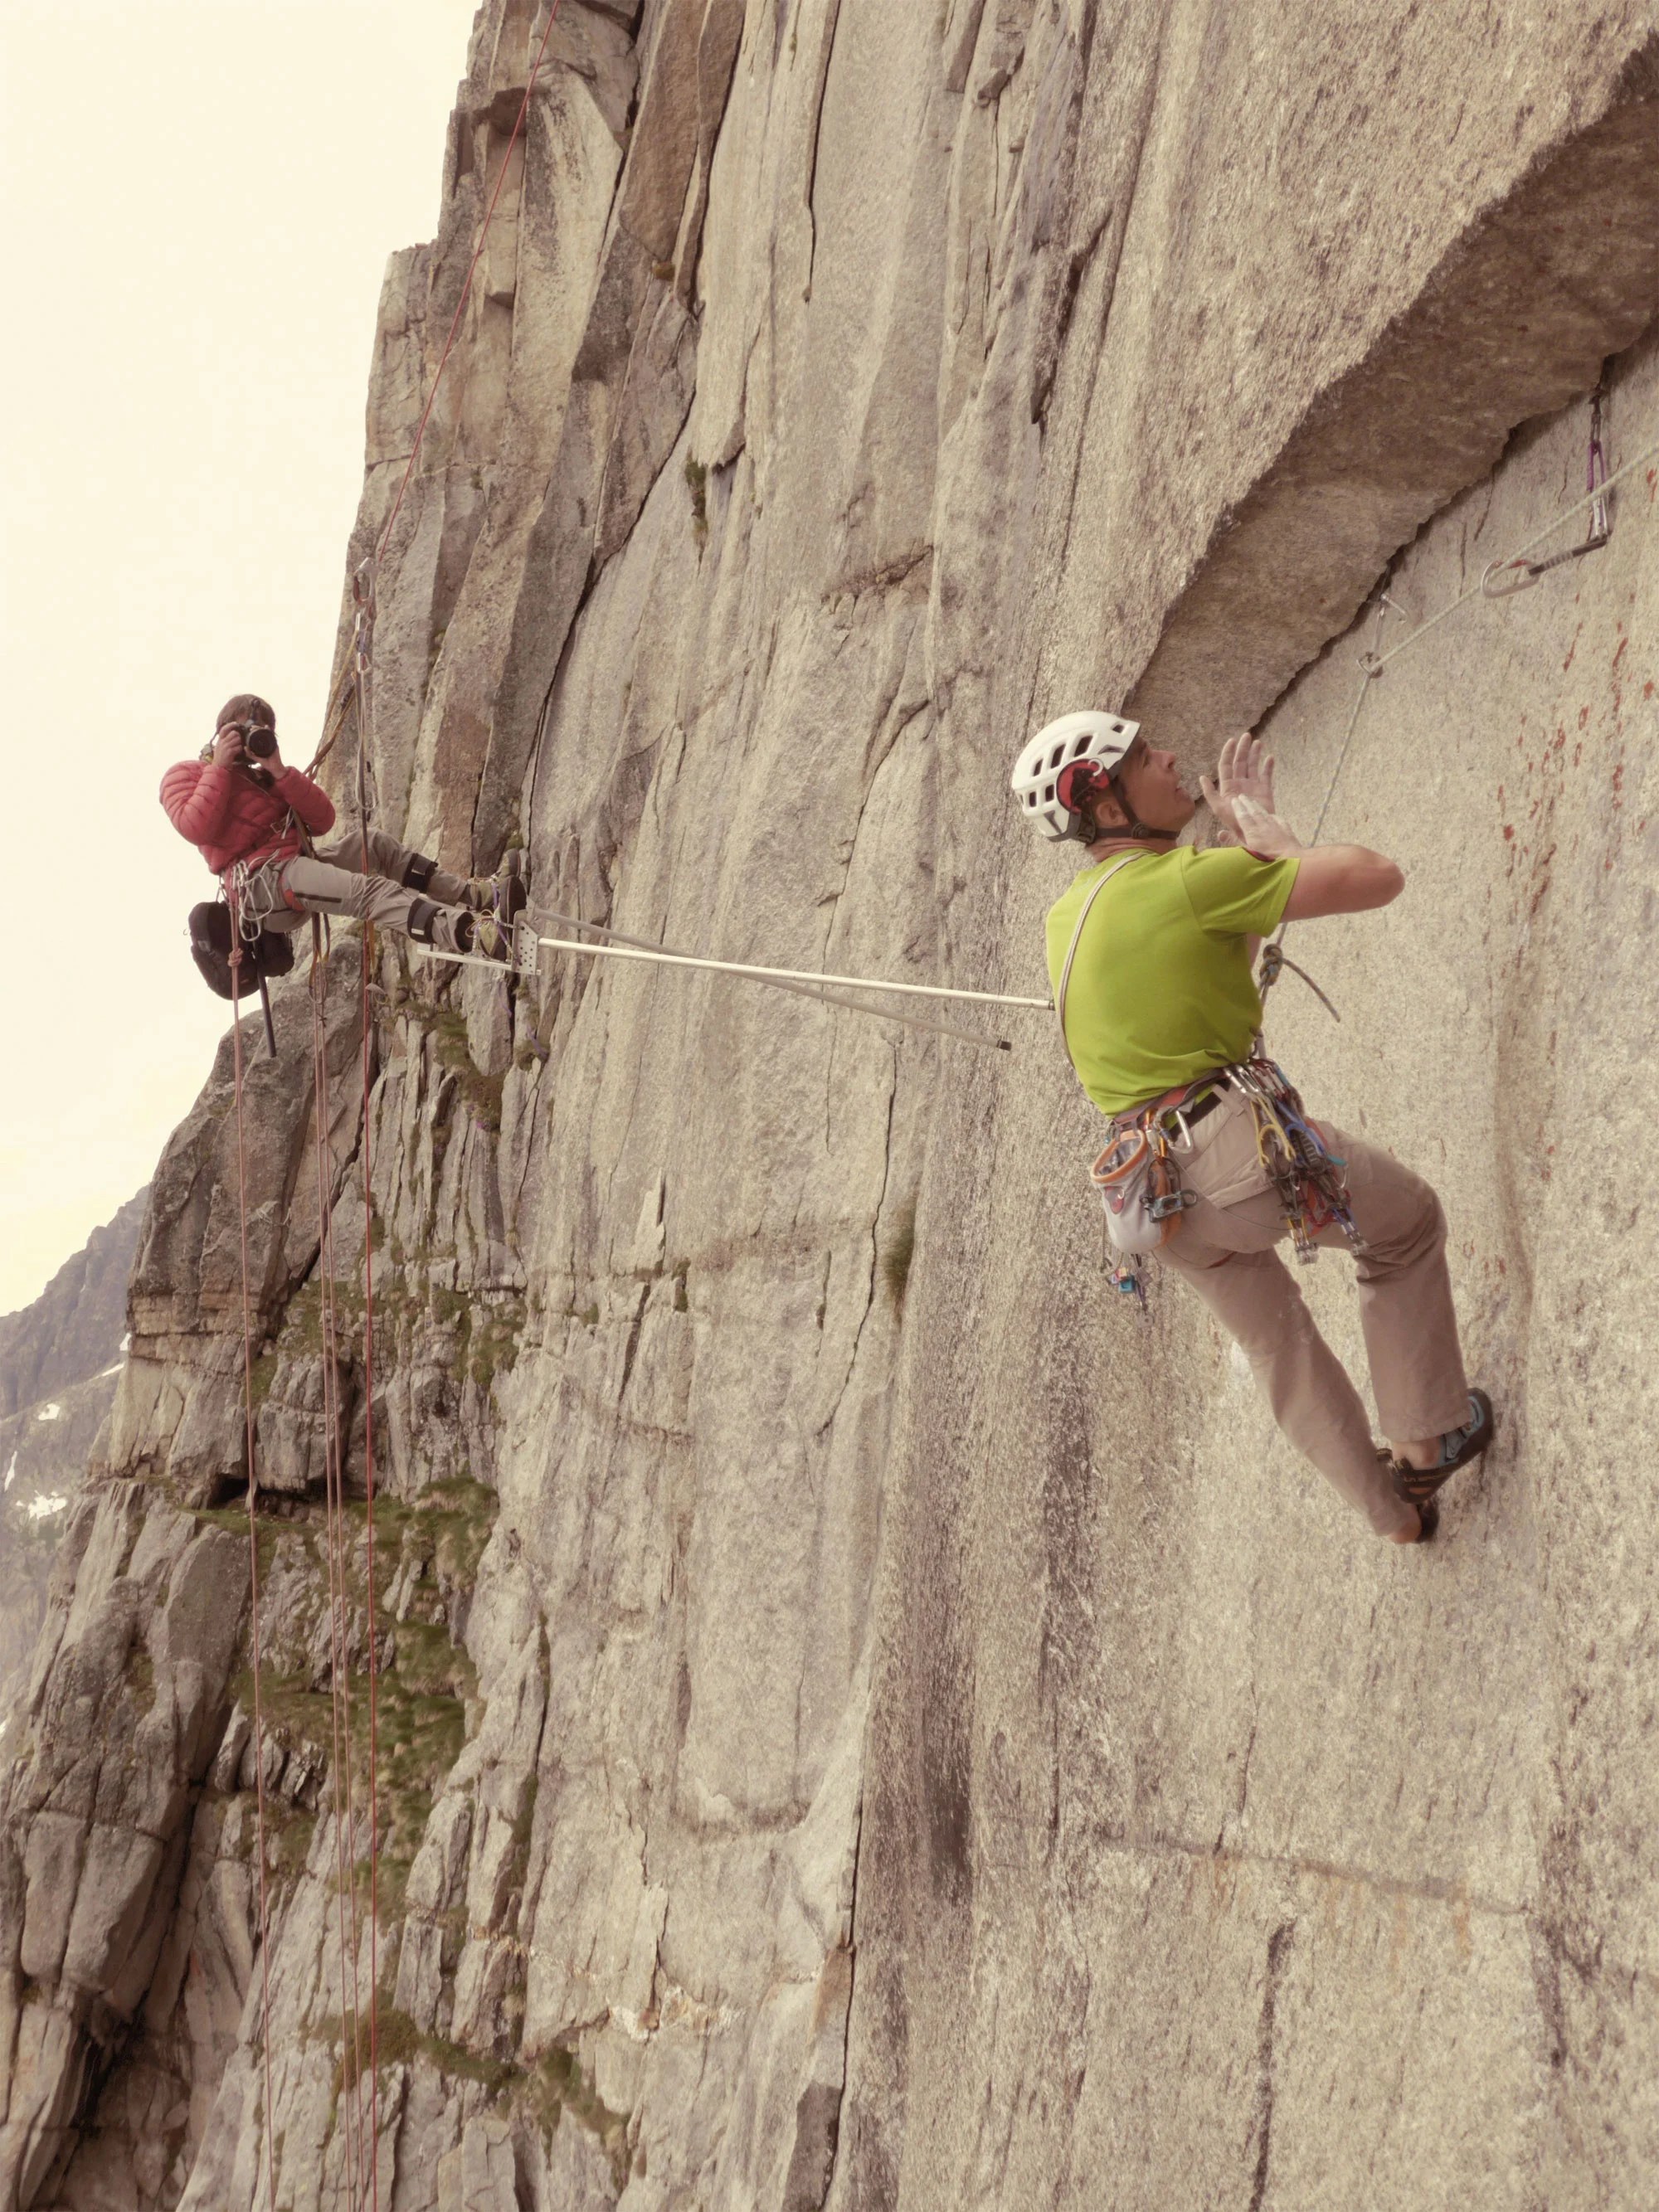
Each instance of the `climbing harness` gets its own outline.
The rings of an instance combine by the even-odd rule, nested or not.
[[[1592,395],[1587,491],[1583,497],[1556,514],[1509,557],[1489,563],[1480,579],[1384,651],[1380,650],[1382,625],[1389,608],[1403,612],[1384,588],[1377,605],[1377,629],[1372,648],[1357,657],[1362,679],[1309,844],[1317,843],[1345,764],[1365,699],[1388,665],[1452,616],[1477,599],[1506,596],[1529,586],[1553,568],[1607,544],[1612,533],[1607,495],[1625,479],[1659,457],[1659,439],[1650,443],[1611,473],[1607,473],[1601,430],[1605,379]],[[1262,953],[1257,983],[1264,994],[1286,966],[1307,981],[1334,1017],[1337,1010],[1306,973],[1285,957],[1281,947],[1290,924],[1283,921]],[[1528,556],[1559,529],[1588,510],[1592,520],[1583,542],[1536,563]]]
[[[229,964],[232,981],[234,1111],[237,1151],[246,1468],[250,1555],[251,1627],[253,1686],[253,1734],[259,1886],[259,1926],[264,2098],[264,2106],[267,2195],[272,2212],[276,2206],[269,1962],[269,1923],[264,1743],[260,1675],[256,1437],[252,1388],[252,1322],[249,1277],[243,1060],[240,1012],[240,971],[244,957],[240,943],[242,920],[239,894],[232,890],[230,914],[233,933]]]

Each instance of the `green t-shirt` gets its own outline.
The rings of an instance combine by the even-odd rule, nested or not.
[[[1102,1111],[1113,1115],[1247,1056],[1263,1014],[1249,958],[1247,937],[1268,935],[1279,924],[1297,876],[1297,860],[1264,861],[1237,847],[1200,851],[1179,847],[1167,853],[1138,855],[1120,866],[1121,854],[1082,871],[1046,917],[1047,953],[1051,987],[1055,994],[1082,903],[1104,869],[1117,868],[1091,910],[1072,970],[1065,1021],[1069,1048],[1085,1090]]]

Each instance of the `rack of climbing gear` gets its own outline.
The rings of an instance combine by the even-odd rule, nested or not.
[[[1531,586],[1553,569],[1607,545],[1612,534],[1608,495],[1620,483],[1659,458],[1659,439],[1650,443],[1609,474],[1602,440],[1602,410],[1606,390],[1605,374],[1592,394],[1585,495],[1560,510],[1510,556],[1489,563],[1479,580],[1384,651],[1381,649],[1382,623],[1390,607],[1403,613],[1384,588],[1377,605],[1377,629],[1371,649],[1357,656],[1362,678],[1310,842],[1316,845],[1334,795],[1367,696],[1390,663],[1448,619],[1477,599],[1501,598]],[[1308,982],[1334,1017],[1337,1011],[1314,981],[1283,953],[1283,939],[1291,924],[1283,921],[1262,954],[1257,983],[1265,994],[1287,966]],[[1567,524],[1588,511],[1590,518],[1588,534],[1581,543],[1537,562],[1531,554]]]
[[[1352,1216],[1345,1179],[1346,1161],[1332,1153],[1296,1090],[1277,1064],[1261,1056],[1228,1067],[1226,1081],[1245,1098],[1253,1115],[1258,1155],[1283,1209],[1298,1262],[1310,1265],[1317,1259],[1316,1237],[1333,1224],[1340,1226],[1351,1249],[1358,1255],[1367,1249]]]
[[[1183,1188],[1174,1150],[1177,1134],[1185,1139],[1188,1126],[1181,1109],[1196,1097],[1200,1085],[1188,1086],[1173,1099],[1162,1099],[1133,1115],[1115,1118],[1111,1139],[1090,1168],[1091,1179],[1102,1195],[1103,1217],[1103,1263],[1113,1289],[1137,1298],[1144,1316],[1149,1316],[1144,1257],[1168,1240],[1182,1213],[1198,1202],[1197,1194]]]

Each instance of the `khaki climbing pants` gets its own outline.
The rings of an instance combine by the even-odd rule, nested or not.
[[[1376,1449],[1365,1407],[1346,1371],[1316,1330],[1292,1273],[1273,1248],[1289,1230],[1259,1156],[1250,1106],[1229,1091],[1176,1152],[1183,1183],[1200,1201],[1184,1213],[1158,1255],[1189,1280],[1247,1357],[1260,1388],[1285,1436],[1381,1535],[1415,1532],[1415,1510],[1398,1499]],[[1401,1442],[1438,1436],[1467,1422],[1469,1401],[1445,1256],[1446,1220],[1435,1191],[1382,1149],[1324,1123],[1316,1125],[1332,1152],[1346,1163],[1345,1179],[1355,1224],[1368,1249],[1355,1259],[1360,1314],[1377,1410],[1385,1437]],[[1316,1237],[1321,1246],[1346,1246],[1343,1231],[1334,1224]]]
[[[294,931],[312,914],[371,921],[380,927],[407,933],[410,913],[418,902],[433,902],[444,910],[434,922],[434,940],[442,950],[457,951],[453,935],[453,910],[468,905],[468,880],[436,870],[424,890],[414,890],[402,882],[408,867],[420,856],[382,832],[370,829],[365,836],[353,830],[312,854],[267,864],[249,875],[246,895],[248,913],[272,931]]]

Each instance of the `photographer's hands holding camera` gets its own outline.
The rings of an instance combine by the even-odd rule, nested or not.
[[[241,766],[252,770],[266,770],[273,779],[284,772],[284,765],[277,748],[274,731],[268,732],[271,750],[256,756],[250,752],[246,742],[246,732],[244,725],[233,723],[225,725],[217,733],[213,748],[214,764],[228,767]]]

